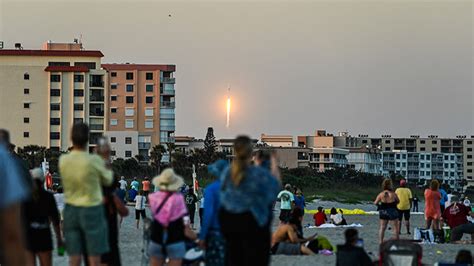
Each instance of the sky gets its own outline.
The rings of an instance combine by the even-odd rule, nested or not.
[[[402,0],[362,1],[353,0],[317,1],[186,1],[48,1],[0,0],[0,38],[8,48],[20,41],[25,48],[39,48],[46,39],[61,42],[71,41],[81,34],[85,49],[100,50],[105,54],[104,63],[147,63],[176,64],[176,134],[204,138],[208,126],[214,127],[217,138],[231,137],[242,133],[257,137],[262,133],[273,134],[309,135],[318,129],[326,129],[330,132],[348,131],[353,135],[361,134],[402,136],[435,134],[440,136],[474,135],[474,88],[473,1],[412,1]],[[232,106],[230,127],[226,128],[226,100],[229,83],[231,87]]]

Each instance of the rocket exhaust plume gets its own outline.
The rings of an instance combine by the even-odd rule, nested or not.
[[[230,90],[230,85],[228,89],[228,94],[226,108],[227,113],[226,122],[226,127],[229,128],[230,126],[230,115],[231,107]]]

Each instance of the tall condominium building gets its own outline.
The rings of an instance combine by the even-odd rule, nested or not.
[[[115,157],[127,158],[139,155],[144,160],[148,159],[150,149],[154,146],[160,144],[174,143],[175,121],[175,80],[174,75],[175,69],[174,65],[116,64],[103,64],[102,66],[107,72],[107,87],[108,97],[106,102],[108,106],[106,113],[109,118],[106,126],[107,134],[110,140]]]
[[[73,43],[56,43],[48,42],[43,45],[41,49],[33,50],[23,49],[19,43],[16,49],[0,49],[0,126],[9,130],[11,134],[12,142],[20,147],[28,145],[38,145],[64,151],[72,146],[70,139],[70,129],[75,121],[84,121],[90,124],[91,131],[90,136],[92,147],[96,142],[98,137],[103,134],[107,117],[104,99],[106,92],[104,88],[106,80],[106,71],[101,69],[101,59],[103,55],[100,51],[84,50],[82,44],[77,41]]]

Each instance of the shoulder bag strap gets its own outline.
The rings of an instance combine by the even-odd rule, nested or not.
[[[174,193],[170,193],[166,195],[166,196],[158,207],[154,213],[156,216],[159,213],[164,205],[173,194]]]

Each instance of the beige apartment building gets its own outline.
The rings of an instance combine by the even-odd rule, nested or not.
[[[261,134],[261,136],[260,141],[265,144],[272,147],[293,147],[293,136],[289,135],[271,135]]]
[[[53,43],[49,41],[43,45],[41,49],[32,50],[23,49],[19,43],[16,49],[0,49],[0,127],[8,129],[11,134],[12,141],[16,146],[37,145],[64,151],[72,146],[70,139],[70,129],[74,122],[83,121],[90,124],[91,132],[91,147],[95,144],[98,137],[104,133],[106,117],[104,99],[106,95],[104,88],[106,81],[106,73],[101,68],[101,59],[104,55],[99,51],[85,50],[81,43]]]
[[[106,114],[109,118],[106,127],[107,135],[110,140],[115,157],[125,158],[134,157],[139,154],[144,160],[148,159],[150,149],[154,146],[160,144],[174,143],[175,121],[175,80],[174,75],[175,65],[120,64],[103,64],[102,68],[107,71],[107,89],[108,93]]]

